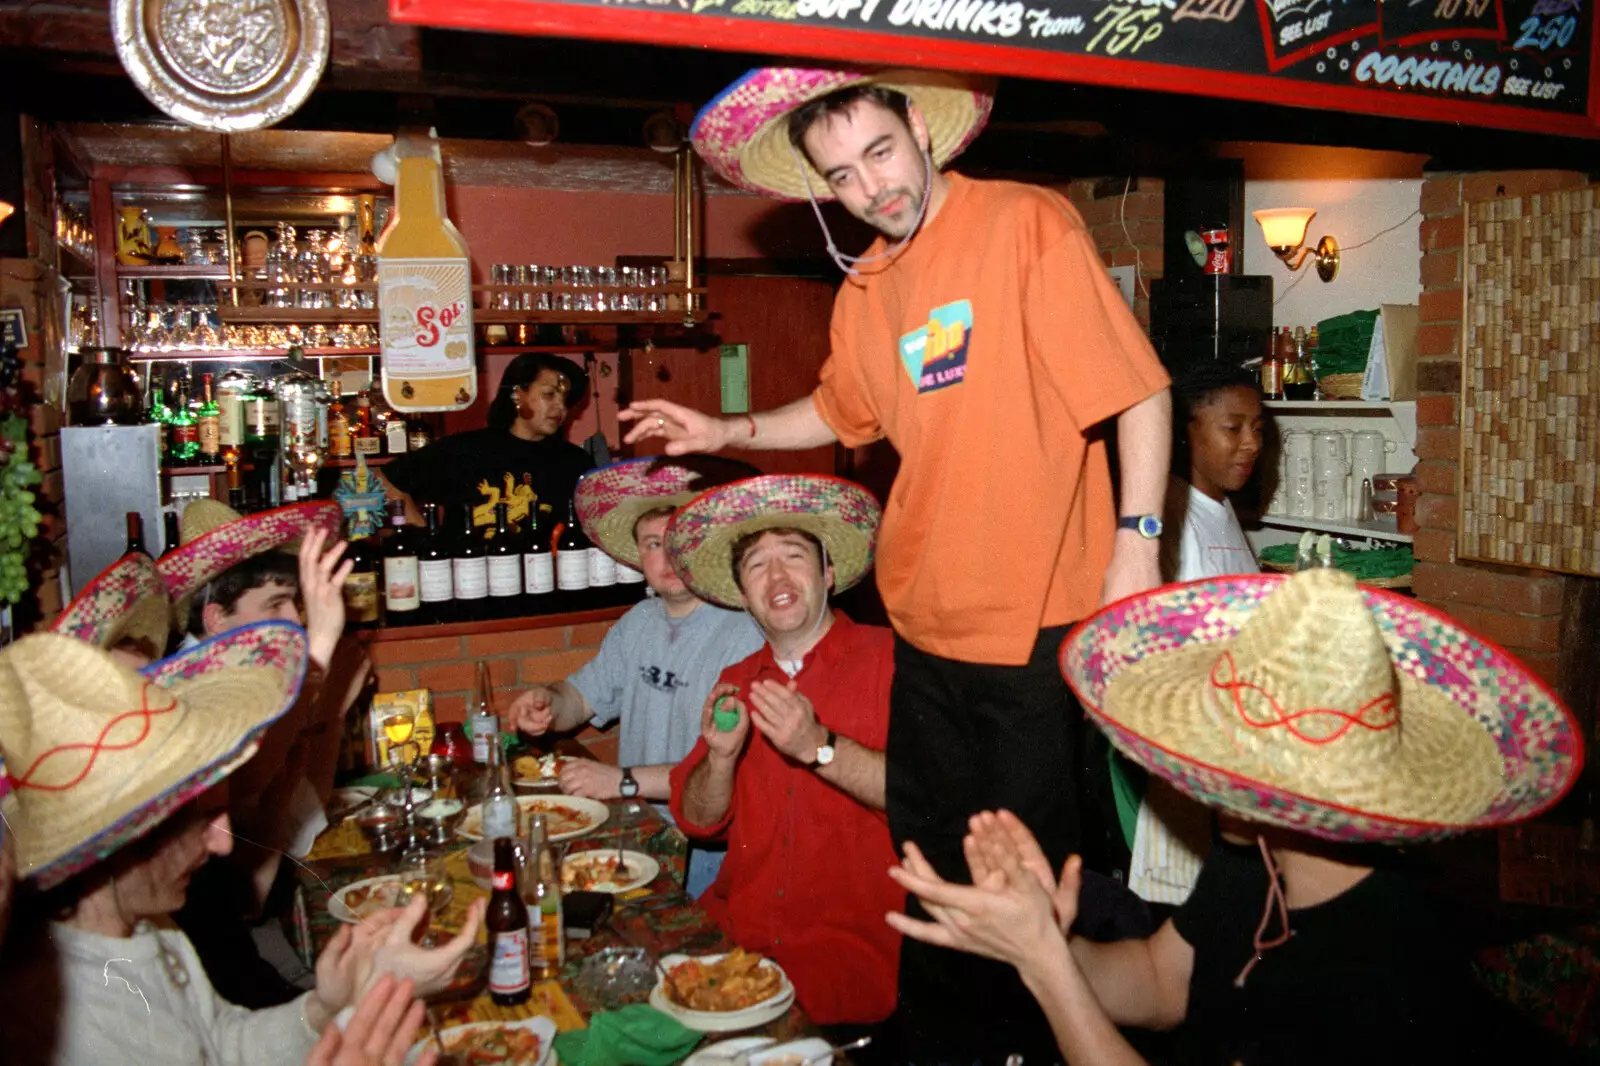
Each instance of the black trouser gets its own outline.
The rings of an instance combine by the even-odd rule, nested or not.
[[[913,840],[944,879],[970,883],[962,846],[969,816],[981,810],[1010,809],[1033,831],[1055,870],[1089,838],[1102,836],[1100,804],[1084,804],[1083,712],[1057,669],[1056,656],[1067,626],[1042,630],[1026,666],[1002,666],[957,662],[923,652],[896,636],[887,759],[887,813],[895,846]],[[1045,1017],[1011,966],[907,939],[902,944],[899,983],[900,1058],[917,1064],[999,1062],[1015,1051],[1032,1066],[1060,1058]],[[907,911],[920,919],[928,916],[913,897]]]

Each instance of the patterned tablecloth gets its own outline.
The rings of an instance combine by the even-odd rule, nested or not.
[[[628,848],[642,850],[661,863],[661,874],[648,886],[619,897],[610,920],[592,937],[568,942],[566,963],[558,980],[540,983],[527,1003],[510,1009],[493,1004],[484,988],[486,953],[483,934],[464,962],[456,985],[432,1002],[441,1028],[472,1021],[511,1020],[546,1014],[563,1031],[585,1027],[590,1016],[607,1005],[591,1001],[577,978],[583,958],[607,947],[641,945],[658,956],[678,952],[697,954],[727,951],[732,945],[703,910],[682,891],[686,839],[648,804],[639,804],[629,825],[620,801],[612,803],[610,819],[595,831],[566,843],[571,851],[617,845],[626,837]],[[353,882],[394,872],[398,854],[374,855],[352,820],[326,829],[298,873],[300,884],[296,902],[297,932],[301,953],[311,959],[336,932],[340,924],[328,911],[330,894]],[[469,903],[488,894],[472,881],[467,865],[468,841],[460,840],[443,849],[453,892],[451,901],[434,919],[434,930],[445,934],[459,930]],[[780,1019],[747,1033],[709,1035],[706,1043],[736,1035],[769,1035],[781,1041],[816,1033],[796,1005]],[[645,993],[622,1002],[644,1001]]]

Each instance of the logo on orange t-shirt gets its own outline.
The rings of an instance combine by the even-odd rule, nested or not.
[[[964,380],[970,335],[973,323],[970,300],[959,300],[932,310],[925,325],[903,335],[899,341],[900,356],[919,393],[935,391],[957,384]]]

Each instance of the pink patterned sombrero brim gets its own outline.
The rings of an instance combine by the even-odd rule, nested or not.
[[[1501,791],[1475,819],[1459,825],[1406,820],[1308,797],[1190,757],[1154,736],[1140,735],[1105,713],[1105,693],[1118,674],[1142,659],[1187,647],[1231,640],[1260,604],[1289,578],[1266,574],[1221,578],[1168,586],[1116,602],[1073,628],[1059,651],[1060,668],[1091,719],[1123,754],[1200,802],[1254,822],[1270,824],[1333,841],[1401,844],[1438,839],[1473,829],[1495,827],[1533,817],[1557,803],[1576,780],[1583,763],[1583,742],[1568,710],[1544,683],[1510,654],[1442,614],[1405,597],[1363,585],[1361,593],[1388,648],[1394,668],[1446,695],[1491,736],[1502,760]]]
[[[296,703],[309,659],[304,629],[291,623],[272,621],[244,626],[198,644],[145,668],[141,674],[162,688],[192,680],[216,670],[245,667],[267,668],[282,674],[286,683],[281,704],[269,716],[255,716],[242,724],[237,733],[200,758],[203,764],[148,802],[92,834],[59,857],[29,872],[39,889],[46,890],[100,862],[135,840],[142,838],[184,806],[228,776],[252,756],[264,731]]]
[[[168,637],[170,606],[167,588],[154,562],[142,553],[130,553],[117,560],[86,584],[51,626],[51,630],[107,649],[127,638],[147,645],[159,656],[165,649]]]
[[[640,516],[656,508],[677,508],[708,488],[754,475],[758,472],[747,464],[711,456],[694,455],[679,458],[651,457],[620,461],[587,473],[578,483],[575,493],[576,514],[587,538],[613,557],[637,570],[641,565],[633,527]]]
[[[207,532],[162,557],[156,564],[171,597],[176,601],[192,594],[240,562],[263,552],[280,548],[301,539],[314,529],[321,529],[336,538],[342,530],[342,510],[333,501],[315,501],[296,504],[248,515]]]
[[[786,116],[804,103],[862,82],[875,82],[904,93],[915,103],[927,122],[934,165],[942,167],[972,143],[986,123],[993,106],[993,81],[943,72],[903,69],[872,71],[832,68],[768,67],[749,71],[704,107],[691,125],[691,140],[697,152],[722,178],[743,189],[791,200],[806,200],[808,178],[811,194],[820,200],[833,197],[822,177],[789,144]]]
[[[845,479],[820,475],[776,474],[744,479],[704,492],[679,509],[667,526],[666,549],[669,561],[688,587],[704,600],[733,609],[742,609],[745,602],[731,571],[732,545],[742,534],[769,528],[796,528],[812,533],[823,544],[834,572],[834,592],[842,592],[859,582],[871,567],[881,515],[879,504],[866,488]]]

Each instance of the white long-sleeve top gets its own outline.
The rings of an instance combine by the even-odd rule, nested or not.
[[[318,1038],[305,1021],[305,997],[268,1009],[249,1011],[217,996],[188,938],[181,931],[161,929],[143,922],[129,938],[108,937],[52,921],[28,959],[16,960],[0,978],[0,1030],[4,1035],[6,1060],[14,1066],[114,1066],[121,1063],[169,1066],[299,1066]]]

